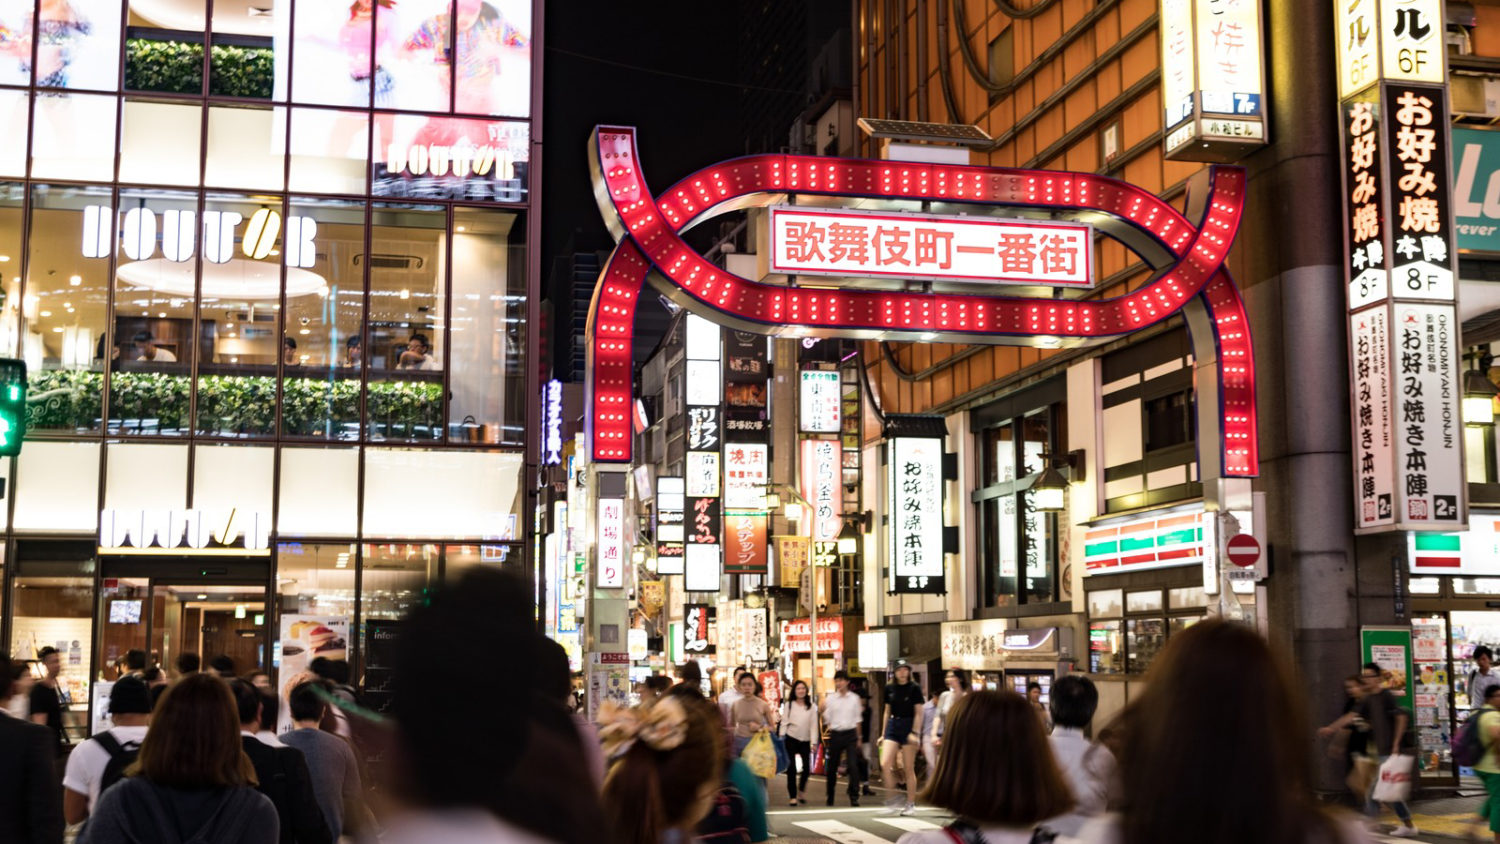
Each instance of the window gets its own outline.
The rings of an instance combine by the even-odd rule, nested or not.
[[[1192,390],[1187,390],[1144,401],[1146,441],[1146,450],[1150,452],[1182,444],[1191,441],[1193,428],[1191,416],[1192,404]]]
[[[471,442],[524,444],[525,408],[523,358],[526,336],[524,227],[517,225],[517,214],[468,208],[454,209],[452,245],[452,300],[448,367],[450,388],[449,437]]]
[[[989,44],[989,81],[993,86],[1009,85],[1014,78],[1014,27],[1008,26]],[[991,94],[991,99],[998,99],[999,94]]]
[[[1089,647],[1090,672],[1102,674],[1144,674],[1171,636],[1186,629],[1204,618],[1208,599],[1202,588],[1196,586],[1124,590],[1118,588],[1094,590],[1087,593],[1090,638]]]
[[[431,441],[443,438],[442,372],[445,362],[443,330],[447,305],[443,268],[448,259],[445,234],[446,216],[442,207],[379,205],[373,208],[372,253],[369,257],[369,289],[367,354],[370,379],[367,408],[370,439]]]
[[[1031,486],[1043,470],[1042,455],[1064,451],[1060,439],[1063,428],[1060,404],[1014,418],[1006,419],[976,432],[980,450],[980,471],[986,485],[972,494],[979,513],[983,562],[981,571],[982,607],[1000,607],[1051,603],[1062,599],[1065,586],[1059,579],[1058,539],[1060,527],[1057,515],[1036,510]]]
[[[350,440],[360,438],[359,380],[363,366],[364,256],[365,207],[362,202],[293,199],[288,218],[299,227],[299,235],[310,228],[316,243],[298,264],[285,267],[285,315],[280,346],[283,397],[282,436]]]

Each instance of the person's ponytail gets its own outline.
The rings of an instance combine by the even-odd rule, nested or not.
[[[658,844],[666,823],[660,776],[658,770],[658,753],[642,743],[635,743],[612,767],[603,786],[602,798],[606,815],[614,822],[617,843],[622,844]]]

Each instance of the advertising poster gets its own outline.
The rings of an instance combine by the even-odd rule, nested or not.
[[[31,77],[33,48],[36,54],[35,73],[37,87],[112,91],[116,89],[120,65],[120,45],[121,3],[108,0],[70,0],[40,4],[40,25],[30,3],[7,3],[0,6],[0,85],[27,85]]]
[[[349,619],[341,616],[283,614],[280,619],[280,634],[279,638],[281,687],[279,696],[284,705],[292,688],[312,677],[309,667],[313,659],[323,657],[333,660],[348,660]],[[290,715],[283,705],[277,728],[278,734],[292,730]]]
[[[809,563],[810,543],[807,537],[797,536],[776,536],[777,557],[780,570],[779,583],[783,586],[794,586],[800,583],[802,574]]]
[[[1375,663],[1381,667],[1386,688],[1395,696],[1406,701],[1413,701],[1412,650],[1412,632],[1410,628],[1388,627],[1362,627],[1361,632],[1361,663]]]
[[[288,72],[295,101],[337,106],[370,106],[382,109],[449,112],[488,116],[528,117],[530,102],[531,17],[529,0],[357,0],[352,4],[296,3],[275,3],[277,30],[274,47],[278,99],[284,98]],[[118,25],[118,6],[111,8]]]

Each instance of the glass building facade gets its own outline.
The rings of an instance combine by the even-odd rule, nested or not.
[[[530,138],[540,33],[532,0],[357,0],[349,5],[279,0],[261,5],[164,0],[24,0],[0,3],[0,185],[0,356],[23,359],[29,371],[26,445],[6,468],[4,586],[0,630],[13,656],[30,659],[43,646],[59,647],[80,722],[93,683],[113,677],[112,662],[130,648],[148,650],[166,665],[180,652],[235,655],[243,668],[283,669],[282,655],[312,656],[284,619],[327,620],[342,648],[320,640],[323,655],[346,656],[361,676],[377,656],[366,639],[371,622],[396,618],[423,590],[467,565],[524,565],[524,467],[534,384],[536,274]]]

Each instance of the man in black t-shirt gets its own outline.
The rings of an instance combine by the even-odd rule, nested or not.
[[[892,799],[889,805],[890,812],[906,815],[915,814],[916,785],[915,764],[922,728],[924,696],[918,685],[912,681],[912,669],[906,662],[902,660],[897,662],[894,672],[894,681],[885,688],[884,700],[885,706],[884,731],[881,738],[881,762],[884,784],[887,789],[895,788],[894,765],[899,752],[903,766],[907,795],[904,801],[898,797]]]
[[[1366,694],[1353,711],[1347,713],[1319,731],[1321,735],[1327,736],[1353,723],[1357,717],[1363,719],[1369,729],[1368,752],[1382,764],[1393,755],[1415,755],[1416,743],[1410,713],[1401,706],[1386,686],[1384,669],[1372,661],[1363,667],[1361,675]],[[1400,837],[1410,836],[1418,833],[1408,808],[1403,801],[1389,804],[1401,823],[1393,835]],[[1376,778],[1371,784],[1371,793],[1366,795],[1366,813],[1372,820],[1379,815],[1379,806],[1372,798]]]
[[[45,667],[46,677],[34,685],[30,694],[30,717],[33,723],[45,726],[52,731],[58,756],[62,755],[67,745],[64,728],[63,713],[66,702],[66,690],[60,685],[61,653],[56,648],[48,646],[41,649],[38,654],[38,659]]]

